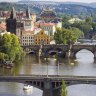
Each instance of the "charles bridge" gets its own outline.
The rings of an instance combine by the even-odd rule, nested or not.
[[[66,58],[66,57],[71,58],[75,58],[76,57],[76,53],[83,49],[86,49],[93,53],[95,59],[96,57],[96,45],[69,45],[71,46],[67,45],[32,45],[28,46],[22,46],[24,51],[28,53],[33,53],[37,56],[40,56],[47,57],[52,53],[54,53],[58,56],[62,56]]]
[[[45,75],[19,75],[17,76],[0,76],[0,82],[14,82],[26,84],[31,85],[42,90],[43,92],[43,96],[60,96],[60,91],[62,83],[62,81],[65,81],[66,86],[68,86],[78,84],[96,84],[96,77],[94,76],[63,76],[59,75],[61,76],[57,75],[59,76],[53,75],[47,75],[49,76]]]

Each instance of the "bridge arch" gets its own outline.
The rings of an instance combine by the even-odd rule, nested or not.
[[[25,82],[21,81],[15,80],[17,81],[13,80],[9,81],[8,80],[6,81],[2,80],[4,81],[0,81],[1,82],[11,82],[16,83],[27,84],[39,89],[43,91],[44,85],[44,83],[43,82],[35,81],[31,81],[33,80],[29,81],[23,81]]]
[[[36,50],[30,50],[29,49],[28,54],[36,55]]]
[[[73,57],[77,58],[77,56],[80,52],[84,51],[82,52],[86,51],[84,52],[89,52],[89,54],[93,55],[94,58],[94,54],[93,50],[85,49],[87,48],[81,48],[83,49],[75,50],[74,53]]]
[[[48,48],[45,52],[45,55],[48,56],[52,55],[61,56],[64,52],[62,49],[63,48],[59,48],[51,47],[52,48]],[[67,52],[65,52],[65,53],[66,53]]]

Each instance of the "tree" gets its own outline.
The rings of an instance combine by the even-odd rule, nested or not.
[[[69,27],[71,28],[69,29],[64,29],[66,28],[61,29],[57,29],[57,30],[54,35],[54,39],[57,45],[58,44],[68,44],[69,42],[72,43],[76,42],[79,37],[83,35],[83,34],[84,33],[77,28],[72,27],[74,28]]]
[[[0,54],[0,56],[2,56],[2,54],[5,54],[6,56],[5,57],[3,56],[5,60],[11,60],[11,61],[20,60],[22,58],[22,56],[24,56],[24,53],[23,50],[20,45],[18,40],[18,37],[15,35],[14,34],[8,34],[6,33],[4,35],[0,35],[0,51],[2,54]],[[5,57],[7,57],[6,59]],[[2,57],[1,57],[2,58]]]
[[[62,30],[58,28],[57,29],[57,30],[54,35],[54,37],[56,44],[62,44],[63,43],[62,40]]]
[[[67,91],[65,81],[62,81],[61,90],[61,96],[67,96]]]

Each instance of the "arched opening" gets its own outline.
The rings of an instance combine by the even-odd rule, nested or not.
[[[51,51],[50,50],[49,55],[57,55],[57,51]]]
[[[27,90],[23,90],[24,84],[23,83],[9,82],[0,82],[0,96],[42,96],[43,92],[43,91],[35,87],[31,88],[33,89]]]
[[[85,49],[81,49],[80,51],[76,52],[76,54],[75,54],[77,59],[86,59],[87,57],[87,60],[92,59],[94,58],[94,54],[89,50]]]
[[[33,50],[29,52],[29,54],[34,55],[37,53]]]
[[[34,55],[35,53],[36,52],[32,51],[28,53]]]
[[[96,87],[96,85],[86,84],[80,84],[76,85],[72,85],[67,87],[68,96],[96,96],[96,91],[95,93],[96,89],[95,91]]]
[[[58,48],[55,49],[51,48],[49,49],[48,49],[46,53],[48,53],[46,54],[52,57],[61,56],[63,53],[62,49]]]

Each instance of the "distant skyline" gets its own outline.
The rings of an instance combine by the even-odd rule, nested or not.
[[[54,1],[63,2],[78,2],[89,3],[96,2],[96,0],[58,0],[60,1],[56,0],[52,0]],[[16,2],[21,0],[0,0],[0,2]],[[51,0],[29,0],[32,1],[53,1]],[[26,0],[25,0],[23,1],[28,1]]]

